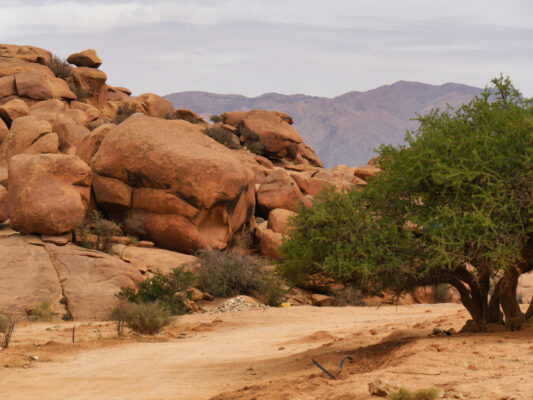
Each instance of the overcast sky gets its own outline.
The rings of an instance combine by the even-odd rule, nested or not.
[[[265,92],[296,93],[331,97],[353,90],[363,91],[400,80],[409,80],[435,84],[456,82],[483,87],[500,72],[510,76],[517,87],[527,96],[533,96],[533,0],[449,0],[436,2],[428,0],[154,0],[148,1],[96,0],[92,1],[30,0],[22,1],[0,0],[0,43],[29,44],[48,49],[62,57],[87,48],[95,48],[103,62],[101,69],[108,73],[108,84],[129,87],[134,93],[153,92],[163,95],[173,92],[195,90],[256,96]]]

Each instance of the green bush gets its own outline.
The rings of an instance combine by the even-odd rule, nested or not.
[[[439,389],[435,388],[422,389],[414,392],[412,392],[407,389],[403,387],[398,390],[388,395],[387,399],[390,400],[433,400],[437,398],[439,394]]]
[[[13,316],[7,315],[0,315],[0,347],[7,349],[10,343],[13,332],[16,324],[16,320]]]
[[[110,252],[112,245],[112,237],[115,235],[122,235],[122,232],[119,226],[115,223],[109,220],[105,220],[100,212],[94,209],[78,226],[76,229],[76,233],[80,240],[83,247],[90,248],[105,252]],[[90,235],[94,235],[96,238],[96,242],[92,241]]]
[[[222,116],[213,114],[209,118],[211,122],[215,123],[219,123],[223,121]]]
[[[264,146],[261,144],[259,135],[251,130],[244,126],[240,126],[239,131],[240,135],[244,138],[244,144],[249,151],[255,154],[260,155],[264,155]]]
[[[241,147],[239,144],[235,143],[236,136],[234,134],[223,128],[218,126],[213,127],[209,127],[205,128],[204,133],[219,143],[231,149],[240,149]]]
[[[67,78],[72,75],[72,68],[69,63],[65,60],[53,54],[51,58],[47,63],[46,61],[46,66],[51,70],[57,78],[63,79]]]
[[[190,271],[186,271],[183,267],[178,267],[167,275],[157,272],[151,277],[142,282],[138,283],[136,289],[123,287],[117,295],[120,299],[139,304],[146,303],[158,302],[167,309],[174,315],[185,314],[187,311],[186,300],[190,298],[190,293],[186,291],[195,282],[196,278],[195,274]]]
[[[112,319],[117,322],[117,330],[120,336],[124,334],[124,324],[134,331],[141,334],[155,335],[160,332],[162,328],[170,323],[170,312],[162,305],[156,302],[149,303],[129,303],[117,306],[112,313]]]
[[[50,301],[45,299],[46,300],[42,300],[40,304],[32,310],[30,316],[30,320],[34,321],[45,322],[49,322],[55,320],[59,314],[52,311]]]
[[[135,106],[127,104],[123,104],[118,108],[117,113],[114,119],[114,123],[118,125],[128,119],[129,117],[137,112],[137,110]]]

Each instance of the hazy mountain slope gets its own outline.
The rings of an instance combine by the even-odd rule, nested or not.
[[[442,108],[449,104],[456,107],[468,101],[475,95],[479,93],[481,89],[460,84],[450,83],[438,86],[415,82],[400,81],[394,84],[382,86],[366,92],[350,92],[331,99],[297,94],[291,96],[269,93],[253,98],[237,95],[225,95],[202,92],[186,92],[176,93],[165,96],[175,107],[191,109],[203,115],[218,114],[228,111],[245,110],[260,108],[286,112],[294,118],[296,128],[301,134],[305,141],[315,149],[326,165],[330,167],[342,163],[352,165],[364,164],[376,154],[372,151],[382,143],[393,144],[402,144],[406,129],[413,129],[417,123],[409,120],[418,113],[423,114],[436,107]]]

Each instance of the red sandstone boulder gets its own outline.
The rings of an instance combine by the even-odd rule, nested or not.
[[[68,104],[64,101],[57,99],[51,99],[44,101],[40,101],[34,104],[30,107],[30,111],[33,116],[38,116],[49,121],[54,119],[57,114],[66,111],[68,108]]]
[[[18,118],[12,123],[10,131],[0,147],[0,165],[7,165],[11,157],[17,154],[29,154],[54,153],[58,153],[58,138],[57,134],[52,132],[52,126],[46,121],[42,120],[34,116],[31,115]]]
[[[18,99],[13,99],[1,106],[0,107],[0,116],[8,126],[11,126],[11,123],[17,118],[28,115],[30,112],[29,108],[26,103],[22,100]]]
[[[48,61],[52,58],[51,52],[34,46],[25,46],[4,44],[0,44],[0,58],[9,59],[16,59],[30,63],[36,63],[44,65]]]
[[[156,117],[165,118],[171,117],[175,114],[175,110],[171,103],[159,96],[155,94],[151,93],[146,93],[136,97],[136,100],[142,103],[144,110],[147,115]]]
[[[88,49],[81,52],[72,54],[67,58],[67,62],[75,65],[79,67],[98,68],[102,63],[101,59],[97,55],[95,49]]]
[[[177,119],[181,119],[194,124],[206,124],[205,120],[199,115],[193,111],[186,109],[177,109],[176,112]]]
[[[104,179],[95,178],[99,182],[94,188],[98,203],[124,222],[126,230],[133,231],[163,247],[189,253],[204,247],[223,248],[235,233],[246,223],[251,222],[255,205],[253,175],[230,150],[211,139],[203,133],[203,127],[179,120],[167,120],[135,114],[108,132],[91,162],[94,173]]]
[[[84,219],[87,210],[90,192],[90,169],[82,160],[75,156],[59,154],[48,154],[32,155],[20,154],[10,158],[8,170],[8,195],[10,211],[10,224],[13,229],[23,233],[60,234],[71,231]]]
[[[103,124],[98,127],[92,131],[87,135],[83,137],[79,144],[76,148],[76,155],[89,165],[90,161],[98,149],[105,136],[116,125],[112,124]]]
[[[354,175],[359,178],[367,182],[368,182],[376,177],[376,175],[382,170],[378,167],[373,165],[363,165],[365,166],[356,167],[354,171]]]
[[[0,118],[0,144],[4,141],[8,134],[9,130],[7,126],[4,121]]]
[[[102,71],[94,68],[79,67],[72,70],[72,78],[75,85],[87,94],[89,103],[98,108],[102,107],[106,100],[107,90],[105,83],[108,76]]]
[[[268,223],[267,227],[273,231],[277,233],[283,234],[285,235],[289,233],[289,219],[297,215],[295,212],[284,209],[273,209],[269,214],[268,219]]]
[[[15,85],[15,79],[13,75],[8,75],[10,76],[5,76],[0,78],[0,99],[17,94],[16,88]]]
[[[36,100],[46,100],[54,98],[77,99],[64,80],[53,77],[34,71],[29,71],[15,75],[15,81],[17,93],[20,97],[25,97]]]
[[[281,169],[276,169],[273,173],[269,175],[259,187],[257,194],[257,203],[260,211],[263,215],[267,216],[270,211],[277,208],[287,209],[296,212],[301,204],[307,205],[307,201],[302,194],[297,185],[285,170]]]
[[[70,104],[70,109],[73,110],[79,110],[83,112],[84,112],[87,123],[95,120],[101,116],[100,112],[97,108],[86,103],[81,102],[77,101],[72,101]]]
[[[9,218],[9,211],[8,196],[7,189],[3,186],[0,185],[0,224]]]
[[[258,245],[260,254],[265,257],[272,259],[280,259],[280,254],[278,248],[282,242],[282,234],[274,232],[270,229],[265,229],[259,226],[256,230],[256,236],[258,240]]]

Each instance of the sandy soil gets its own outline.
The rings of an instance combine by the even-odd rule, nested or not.
[[[460,334],[449,337],[429,337],[434,327],[460,329],[468,316],[460,304],[435,305],[329,308],[299,307],[209,315],[188,315],[179,318],[161,334],[152,339],[133,335],[117,340],[112,323],[76,323],[76,343],[71,343],[73,323],[28,323],[17,328],[10,348],[0,353],[0,384],[0,398],[4,400],[20,399],[210,399],[368,399],[368,383],[376,378],[412,389],[436,386],[444,390],[448,398],[483,399],[533,399],[533,325],[528,325],[523,331],[482,334]],[[337,380],[330,379],[311,362],[312,358],[337,375]],[[345,362],[342,373],[336,374],[340,358],[349,354],[354,360]]]

